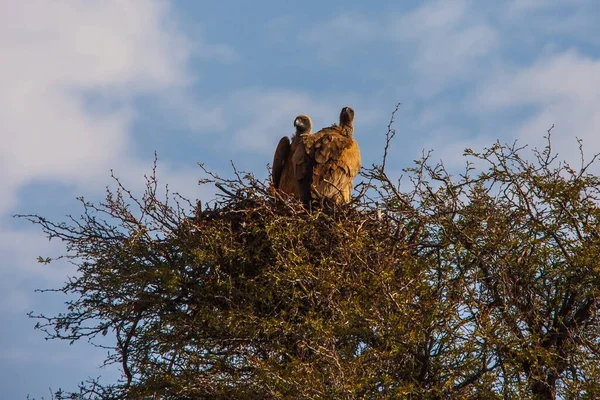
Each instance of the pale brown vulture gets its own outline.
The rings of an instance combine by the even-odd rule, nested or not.
[[[312,122],[308,116],[304,115],[298,115],[294,121],[296,131],[290,143],[290,139],[286,136],[281,138],[274,154],[272,170],[272,176],[273,186],[277,189],[294,197],[299,198],[298,185],[295,176],[294,167],[292,162],[292,158],[303,137],[311,134]]]
[[[295,173],[298,184],[300,196],[305,204],[309,204],[311,199],[318,200],[329,199],[337,204],[349,202],[354,177],[358,174],[361,164],[361,159],[359,147],[353,136],[353,130],[354,110],[350,107],[345,107],[341,110],[339,125],[334,125],[323,129],[313,135],[305,137],[294,153],[292,161],[295,167]]]

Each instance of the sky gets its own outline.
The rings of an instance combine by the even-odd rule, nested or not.
[[[115,370],[99,368],[106,353],[85,343],[72,345],[46,340],[26,315],[28,311],[55,313],[64,309],[62,296],[34,293],[35,288],[59,287],[76,270],[69,264],[53,263],[47,266],[36,263],[37,256],[56,256],[65,251],[61,243],[47,240],[38,228],[11,215],[35,213],[61,222],[66,214],[81,214],[76,196],[101,200],[113,170],[133,192],[141,193],[145,174],[150,173],[155,150],[158,155],[158,180],[191,199],[211,200],[213,189],[198,186],[199,162],[224,176],[231,175],[230,162],[263,178],[280,137],[292,134],[295,115],[310,114],[315,130],[336,122],[341,107],[349,105],[356,110],[355,133],[365,166],[380,162],[387,124],[396,103],[403,103],[396,116],[397,137],[391,148],[390,171],[398,175],[426,150],[433,150],[433,158],[454,169],[464,165],[463,149],[481,149],[497,141],[539,145],[552,124],[554,145],[563,159],[578,162],[576,137],[582,139],[587,154],[600,153],[600,3],[596,0],[501,0],[489,2],[471,0],[382,1],[304,2],[225,0],[217,2],[149,0],[136,1],[118,0],[0,0],[0,311],[0,397],[4,399],[49,398],[49,388],[75,389],[78,382],[90,377],[115,378]]]

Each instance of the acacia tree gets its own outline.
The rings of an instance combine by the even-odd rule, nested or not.
[[[158,199],[155,173],[148,178],[146,190],[139,200],[116,179],[117,186],[100,204],[81,200],[83,215],[58,224],[36,215],[21,216],[39,225],[50,238],[60,238],[66,245],[65,257],[77,265],[78,274],[56,290],[72,296],[64,313],[54,316],[31,314],[48,338],[74,341],[113,338],[106,364],[118,363],[123,377],[115,383],[84,382],[76,393],[57,392],[56,398],[97,399],[312,398],[538,398],[597,398],[600,394],[600,335],[598,321],[600,261],[598,177],[588,172],[596,158],[575,168],[556,160],[549,145],[529,158],[526,149],[497,143],[481,152],[466,150],[467,169],[455,178],[425,155],[396,183],[386,172],[389,143],[395,137],[391,119],[382,163],[364,170],[355,200],[350,205],[306,211],[299,202],[272,191],[266,183],[234,170],[234,178],[228,179],[209,173],[200,185],[216,185],[222,193],[211,205],[194,204],[176,195]]]

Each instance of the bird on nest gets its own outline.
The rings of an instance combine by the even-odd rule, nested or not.
[[[350,193],[353,186],[353,180],[360,170],[361,164],[361,159],[359,146],[353,136],[354,130],[354,110],[350,107],[345,107],[340,111],[339,124],[324,128],[312,135],[303,135],[292,156],[291,164],[294,168],[294,175],[297,182],[298,194],[305,205],[309,205],[312,200],[322,201],[329,200],[337,204],[347,203],[351,200]]]
[[[293,165],[292,158],[298,148],[302,143],[305,137],[311,135],[312,123],[311,119],[306,115],[298,115],[294,121],[295,133],[291,140],[287,135],[280,139],[273,158],[272,171],[272,179],[273,187],[278,190],[296,198],[300,198],[299,187],[295,175],[295,166]]]

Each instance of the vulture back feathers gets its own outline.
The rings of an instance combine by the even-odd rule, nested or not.
[[[293,154],[293,162],[296,167],[296,177],[301,198],[307,205],[311,199],[317,200],[329,199],[337,204],[349,202],[354,177],[358,174],[361,164],[360,148],[353,137],[353,131],[354,109],[345,106],[340,113],[340,123],[323,129],[313,135],[305,138]]]
[[[301,142],[303,137],[311,134],[312,122],[308,116],[304,115],[300,115],[293,121],[296,128],[295,134],[291,140],[286,136],[280,139],[274,155],[272,167],[272,178],[273,186],[277,189],[292,196],[299,198],[298,186],[295,174],[295,169],[292,162],[292,158],[298,146]]]

